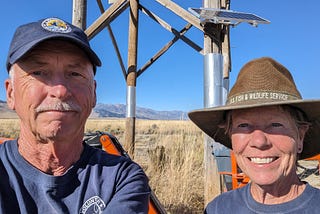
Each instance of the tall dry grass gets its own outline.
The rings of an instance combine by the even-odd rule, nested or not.
[[[136,120],[135,153],[134,160],[143,167],[150,180],[150,185],[159,200],[169,213],[203,213],[203,190],[204,186],[203,181],[203,140],[202,133],[189,121],[170,121],[148,120]],[[125,119],[89,119],[86,125],[86,132],[97,132],[95,131],[109,132],[116,136],[121,143],[124,143],[125,125]],[[18,120],[14,119],[0,119],[0,137],[17,137],[19,128]]]
[[[19,128],[19,123],[18,119],[0,119],[0,137],[9,138],[17,138],[18,136],[19,131],[20,127]]]
[[[143,130],[149,130],[149,135],[153,136],[149,142],[144,142],[144,144],[149,144],[148,153],[148,159],[147,164],[140,163],[145,167],[146,172],[150,178],[150,184],[161,201],[170,212],[175,213],[201,213],[203,209],[203,142],[202,134],[191,122],[185,121],[137,121],[137,140],[139,136],[139,132],[143,136],[147,136],[147,133],[143,133]],[[140,144],[137,141],[137,146]]]

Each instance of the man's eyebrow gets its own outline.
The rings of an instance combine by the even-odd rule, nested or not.
[[[50,63],[45,62],[47,61],[39,60],[31,60],[27,63],[31,66],[45,66],[49,64]]]
[[[34,58],[26,58],[19,60],[19,62],[17,62],[20,66],[22,68],[25,70],[27,70],[32,69],[32,70],[36,69],[40,69],[49,65],[49,63],[43,60]]]
[[[41,65],[45,65],[49,63],[45,61],[47,60],[43,60],[41,55],[32,53],[31,53],[27,55],[21,59],[20,60],[21,62],[30,64]]]
[[[22,64],[23,63],[27,63],[30,66],[45,66],[51,64],[42,58],[43,57],[35,55],[31,55],[21,59]],[[85,63],[81,62],[78,60],[77,60],[73,62],[69,62],[66,66],[72,68],[81,68],[85,67]]]
[[[69,67],[74,68],[81,67],[85,67],[85,64],[84,63],[76,62],[71,62],[66,65]]]

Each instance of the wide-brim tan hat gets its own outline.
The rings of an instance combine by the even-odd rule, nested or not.
[[[287,105],[295,107],[301,110],[306,114],[308,121],[312,124],[305,136],[303,150],[299,159],[309,158],[320,153],[320,99],[303,100],[299,92],[289,71],[282,65],[276,61],[268,57],[265,57],[253,60],[244,65],[240,72],[234,85],[228,94],[227,103],[223,106],[200,109],[189,112],[188,116],[199,128],[216,141],[232,149],[230,137],[225,133],[225,129],[219,126],[225,119],[226,112],[231,110],[240,109],[244,109],[267,106],[280,105]]]

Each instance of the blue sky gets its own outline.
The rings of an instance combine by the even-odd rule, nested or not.
[[[320,6],[320,2],[316,0],[299,1],[285,0],[231,0],[231,9],[235,11],[253,13],[271,21],[270,24],[253,27],[247,23],[242,23],[232,28],[230,34],[232,69],[230,76],[230,82],[232,86],[241,67],[247,62],[254,58],[265,56],[271,56],[287,67],[292,73],[303,98],[320,98],[319,68],[320,56],[319,52],[320,48],[319,34],[320,29],[318,13]],[[203,56],[198,53],[182,41],[178,41],[156,62],[150,67],[137,79],[136,96],[137,106],[151,108],[157,110],[180,110],[187,111],[203,107]],[[0,64],[2,72],[0,72],[0,82],[4,81],[7,77],[5,62],[11,38],[17,26],[29,22],[48,17],[58,17],[71,22],[72,16],[72,0],[59,0],[49,3],[38,0],[11,0],[4,2],[0,8],[0,26],[1,30],[0,37]],[[93,48],[101,58],[103,66],[99,68],[96,77],[98,86],[97,93],[99,103],[117,104],[126,102],[126,84],[107,30],[105,29],[90,41]],[[144,14],[140,12],[138,51],[138,68],[145,64],[148,59],[173,38],[173,35]],[[127,63],[128,20],[128,9],[111,24],[125,63]],[[140,3],[169,23],[175,28],[179,30],[187,23],[154,0],[140,0]],[[101,15],[95,0],[88,0],[88,17],[87,22],[88,26]],[[200,46],[203,47],[203,35],[197,28],[193,28],[185,35]],[[183,8],[202,6],[202,0],[174,0]],[[1,85],[0,100],[6,100],[4,87]]]

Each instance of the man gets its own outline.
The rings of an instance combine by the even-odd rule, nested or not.
[[[84,32],[80,29],[62,20],[55,18],[49,18],[20,26],[16,31],[12,40],[7,60],[7,68],[10,78],[5,81],[8,107],[16,111],[20,121],[20,131],[18,140],[7,141],[0,146],[0,213],[147,213],[149,195],[150,191],[147,177],[139,166],[126,158],[113,156],[108,154],[101,150],[93,148],[83,143],[83,139],[85,123],[96,103],[96,83],[94,79],[96,67],[101,65],[100,60],[91,48]]]

